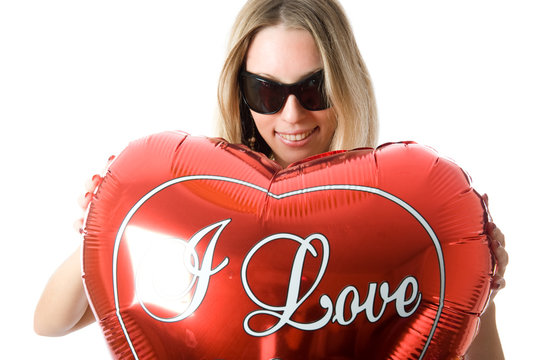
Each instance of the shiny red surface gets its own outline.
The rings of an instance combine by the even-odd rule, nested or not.
[[[468,177],[459,167],[430,149],[413,143],[388,144],[378,148],[323,154],[283,169],[262,155],[218,139],[194,137],[178,132],[166,132],[133,142],[113,161],[90,207],[86,222],[83,255],[83,276],[90,302],[114,357],[121,359],[396,359],[446,359],[463,355],[474,336],[478,320],[489,295],[493,263],[485,230],[488,215],[481,197],[471,188]],[[198,258],[177,256],[172,253],[199,234],[203,234],[194,248]],[[185,308],[198,303],[196,310],[185,313]],[[377,319],[369,321],[371,309]],[[186,289],[184,298],[178,293]]]

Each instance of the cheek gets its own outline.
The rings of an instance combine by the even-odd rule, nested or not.
[[[267,115],[256,113],[250,110],[256,126],[261,136],[265,138],[269,132],[273,132],[274,116],[275,115]]]
[[[325,110],[319,111],[315,113],[314,113],[317,119],[317,122],[324,131],[331,134],[331,136],[333,135],[337,127],[337,121],[335,113],[331,109],[327,109]]]
[[[322,130],[322,140],[326,147],[326,151],[332,150],[329,148],[332,142],[338,125],[336,116],[334,112],[330,109],[322,110],[326,114],[321,114],[320,122],[320,126]]]

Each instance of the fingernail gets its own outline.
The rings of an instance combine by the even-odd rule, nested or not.
[[[505,279],[501,278],[495,279],[491,287],[495,290],[499,290],[503,288],[505,285]]]

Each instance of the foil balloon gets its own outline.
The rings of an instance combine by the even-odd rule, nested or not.
[[[326,153],[283,168],[261,154],[219,139],[195,137],[179,132],[165,132],[133,142],[112,162],[91,204],[86,220],[83,253],[83,278],[91,306],[115,359],[448,359],[463,356],[474,337],[482,311],[487,302],[494,265],[486,232],[487,212],[481,196],[471,187],[468,176],[455,163],[439,156],[435,151],[414,143],[391,143],[378,148]]]

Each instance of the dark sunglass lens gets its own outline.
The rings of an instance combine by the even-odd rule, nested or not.
[[[282,100],[281,91],[278,85],[272,83],[252,76],[243,76],[243,90],[245,99],[249,107],[256,112],[266,114],[275,112],[280,109]]]
[[[259,96],[261,107],[261,113],[271,113],[276,112],[281,109],[282,101],[281,90],[279,86],[275,84],[268,82],[264,81],[260,81],[259,92]]]
[[[324,89],[323,79],[321,73],[318,73],[313,76],[300,85],[299,93],[300,97],[300,101],[306,109],[315,111],[325,109],[329,107]]]

